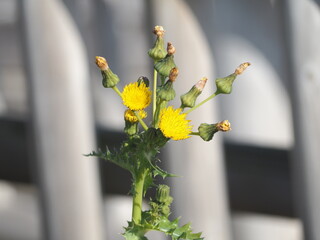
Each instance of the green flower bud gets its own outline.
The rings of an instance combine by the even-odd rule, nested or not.
[[[180,97],[181,101],[181,107],[179,108],[184,108],[188,107],[191,108],[195,106],[195,103],[197,98],[202,92],[202,91],[206,84],[207,80],[205,77],[200,80],[199,80],[197,84],[196,84],[186,93]]]
[[[161,211],[163,215],[168,216],[170,215],[171,211],[169,206],[166,205],[162,207]]]
[[[228,94],[230,94],[232,91],[232,85],[234,81],[235,80],[237,75],[234,73],[226,77],[222,78],[220,78],[216,79],[216,81],[217,93]]]
[[[173,88],[173,83],[176,79],[178,75],[178,71],[179,72],[177,68],[172,68],[169,75],[169,79],[164,85],[160,87],[157,93],[158,98],[163,101],[168,101],[166,102],[173,100],[176,94],[174,89]]]
[[[167,55],[166,51],[164,47],[164,39],[163,41],[164,30],[162,26],[155,26],[153,33],[158,36],[154,44],[153,48],[148,51],[148,55],[155,61],[158,61],[162,59]]]
[[[96,56],[96,64],[99,68],[101,70],[102,78],[103,76],[102,83],[105,88],[111,88],[117,85],[120,81],[119,77],[111,71],[105,58],[98,56]]]
[[[229,121],[228,120],[224,120],[224,121],[214,124],[210,124],[202,123],[199,127],[198,129],[200,137],[205,141],[209,141],[212,140],[213,137],[216,132],[221,131],[225,132],[231,130],[231,126]]]
[[[170,187],[166,185],[159,185],[157,189],[156,198],[157,201],[161,203],[163,203],[168,206],[171,204],[173,199],[172,198],[170,195]]]
[[[131,136],[137,134],[138,132],[138,122],[135,122],[125,121],[125,126],[124,131],[127,135]]]
[[[145,87],[149,87],[149,83],[150,83],[148,78],[143,76],[139,77],[137,81],[139,84],[139,86],[142,82],[143,83],[147,86]]]
[[[158,94],[157,94],[160,99],[164,101],[169,101],[173,100],[176,94],[174,89],[173,88],[173,84],[169,79],[164,85],[159,88]]]
[[[224,78],[220,78],[216,79],[217,93],[218,95],[219,93],[226,94],[230,94],[232,91],[232,86],[234,81],[238,75],[242,74],[245,69],[252,64],[248,63],[250,62],[246,62],[241,64],[236,68],[236,69],[234,73]]]
[[[162,76],[169,77],[171,69],[175,68],[176,66],[174,62],[174,57],[175,49],[173,45],[169,42],[168,44],[167,51],[167,55],[161,60],[155,63],[154,67]]]

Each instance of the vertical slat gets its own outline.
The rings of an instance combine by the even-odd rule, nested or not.
[[[291,56],[292,88],[291,96],[292,96],[294,120],[295,140],[295,146],[293,154],[293,174],[295,183],[296,197],[299,214],[303,221],[306,240],[315,240],[320,239],[320,209],[319,205],[320,201],[320,189],[319,185],[320,179],[320,83],[320,73],[319,69],[320,63],[320,50],[319,46],[320,38],[320,18],[319,7],[315,2],[306,0],[286,0],[286,15],[288,34],[287,38]]]
[[[31,107],[31,116],[35,146],[35,165],[37,178],[44,215],[44,225],[45,231],[43,239],[54,240],[103,240],[101,201],[95,159],[84,158],[83,154],[88,153],[94,148],[94,132],[89,93],[88,74],[84,49],[80,37],[62,3],[57,0],[22,0],[20,5],[22,14],[25,48],[25,61],[27,65],[29,92]]]

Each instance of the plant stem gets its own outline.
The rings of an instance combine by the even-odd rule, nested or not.
[[[210,96],[206,99],[201,102],[195,106],[189,109],[189,110],[183,113],[187,114],[191,112],[202,105],[208,101],[212,99],[220,93],[218,92],[216,92]]]
[[[117,86],[112,87],[112,88],[122,99],[122,94],[121,93],[117,87]]]
[[[190,135],[193,135],[200,136],[200,133],[198,132],[191,132]]]
[[[153,89],[153,118],[156,110],[156,99],[157,83],[157,72],[154,68],[154,74]]]
[[[135,116],[137,117],[139,122],[144,129],[144,130],[148,130],[148,127],[144,121],[143,121],[138,113],[134,111]]]
[[[142,176],[137,176],[134,181],[134,193],[133,198],[132,217],[132,221],[136,224],[140,224],[141,222],[142,205],[143,193],[144,187],[144,183],[147,171],[144,172],[140,175]]]

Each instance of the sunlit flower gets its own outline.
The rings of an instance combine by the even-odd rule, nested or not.
[[[189,125],[190,120],[186,120],[186,114],[181,113],[182,109],[178,108],[179,109],[174,109],[173,107],[169,106],[161,111],[160,116],[160,118],[159,127],[165,137],[170,138],[174,140],[182,140],[190,137],[189,135],[191,132],[192,125]]]
[[[141,110],[146,108],[151,102],[151,92],[148,86],[147,88],[144,82],[140,83],[136,82],[135,83],[131,83],[125,86],[125,87],[122,93],[123,104],[132,110]]]
[[[128,109],[125,112],[124,116],[125,120],[126,120],[133,123],[138,122],[138,119],[132,110]],[[147,117],[147,112],[144,111],[144,110],[140,110],[135,113],[139,115],[141,119],[143,119]]]

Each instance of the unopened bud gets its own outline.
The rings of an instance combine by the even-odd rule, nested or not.
[[[210,124],[204,123],[201,124],[198,129],[200,137],[205,141],[209,141],[212,140],[213,137],[216,132],[221,131],[225,132],[231,130],[231,125],[229,121],[228,120],[224,120],[224,121],[214,124]]]
[[[165,205],[169,205],[171,204],[173,199],[172,198],[170,195],[170,187],[166,185],[159,185],[157,189],[156,196],[156,200],[161,203],[164,203]]]
[[[113,73],[109,67],[105,58],[98,56],[96,58],[96,65],[98,66],[101,71],[102,77],[103,77],[102,82],[103,86],[106,88],[111,88],[117,85],[120,81],[119,77],[115,74]]]
[[[228,76],[223,78],[219,78],[215,80],[217,89],[217,93],[228,94],[230,94],[232,91],[232,87],[233,83],[236,78],[237,75],[234,73]]]
[[[238,75],[242,74],[245,69],[252,64],[248,62],[246,62],[241,64],[236,68],[236,69],[234,73],[237,75]]]
[[[179,73],[179,72],[178,68],[174,67],[176,68],[172,68],[169,75],[169,81],[174,82],[176,79]]]
[[[145,87],[149,87],[149,83],[150,83],[148,78],[146,77],[142,76],[138,78],[137,83],[138,81],[138,85],[139,87],[141,83],[143,83],[147,86]]]
[[[163,101],[170,101],[174,99],[176,94],[174,89],[173,88],[173,81],[168,80],[164,85],[160,87],[157,94],[159,99],[161,99]]]
[[[191,108],[195,106],[195,103],[197,98],[202,92],[202,91],[206,84],[207,80],[205,77],[200,80],[185,94],[180,97],[181,101],[181,108],[185,108],[187,107]]]
[[[155,61],[158,61],[164,58],[167,54],[166,50],[165,50],[163,37],[164,33],[164,30],[162,26],[155,26],[153,33],[158,36],[154,44],[153,48],[148,51],[148,55]]]
[[[165,77],[169,77],[171,70],[176,67],[174,60],[174,55],[171,55],[167,54],[163,59],[155,63],[154,67],[158,72],[160,74]]]

